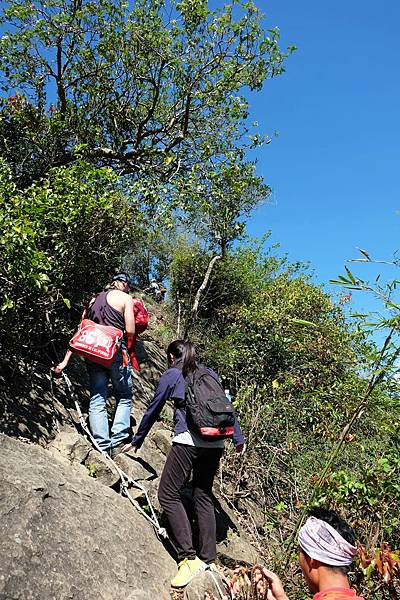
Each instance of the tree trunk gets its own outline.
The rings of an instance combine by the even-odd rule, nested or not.
[[[223,257],[220,255],[215,255],[211,260],[209,264],[202,283],[198,289],[195,298],[191,313],[185,328],[184,338],[186,338],[191,327],[196,320],[199,307],[200,303],[201,296],[207,286],[213,269],[217,261]]]

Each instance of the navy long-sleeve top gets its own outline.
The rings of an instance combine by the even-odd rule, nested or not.
[[[174,400],[174,430],[176,436],[189,430],[186,418],[186,410],[182,408],[185,398],[185,381],[181,369],[173,366],[164,372],[160,379],[152,401],[151,402],[142,418],[137,431],[132,440],[132,445],[136,447],[140,448],[143,443],[146,436],[159,416],[168,399]],[[235,417],[233,441],[234,445],[237,446],[244,443],[244,438],[238,421]],[[219,380],[217,375],[210,368],[209,370],[211,375],[215,377]]]

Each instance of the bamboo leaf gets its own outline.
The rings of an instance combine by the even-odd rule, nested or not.
[[[318,326],[316,323],[306,320],[294,318],[291,318],[290,321],[295,324],[313,327],[317,327]]]
[[[353,275],[350,270],[347,266],[345,266],[345,270],[347,274],[348,275],[350,280],[353,284],[357,284],[357,280],[356,279]]]

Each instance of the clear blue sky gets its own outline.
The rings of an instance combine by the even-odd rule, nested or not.
[[[400,37],[399,33],[400,7],[398,0],[385,0],[380,3],[367,0],[259,0],[257,4],[266,15],[266,25],[280,27],[282,47],[294,43],[299,48],[287,61],[286,74],[267,82],[263,91],[250,97],[252,116],[269,135],[277,130],[280,134],[258,154],[259,171],[273,190],[271,202],[259,208],[249,224],[249,233],[256,236],[272,228],[272,242],[278,242],[291,259],[309,261],[314,269],[316,282],[325,283],[342,273],[346,259],[360,256],[355,246],[366,249],[376,258],[390,258],[400,246],[399,233],[400,217],[395,213],[400,207],[399,188],[400,166],[400,79],[399,75]],[[352,309],[359,311],[373,306],[366,297],[353,296]],[[355,270],[366,276],[373,272],[373,267],[366,265]]]

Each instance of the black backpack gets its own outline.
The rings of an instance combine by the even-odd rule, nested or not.
[[[186,418],[189,429],[207,439],[212,440],[222,439],[232,437],[234,432],[235,412],[231,402],[227,398],[225,392],[217,378],[211,374],[207,368],[200,365],[195,371],[188,374],[185,379],[185,398]]]

